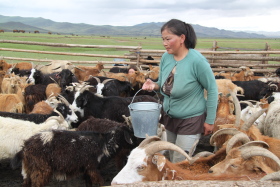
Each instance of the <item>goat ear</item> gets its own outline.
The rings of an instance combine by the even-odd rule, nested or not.
[[[159,171],[163,171],[162,170],[164,167],[166,162],[166,158],[162,155],[155,154],[154,156],[153,154],[152,163],[156,165]]]
[[[254,170],[259,171],[257,170],[261,170],[267,174],[275,172],[270,168],[272,167],[267,166],[265,163],[261,162],[256,162],[253,164]]]
[[[127,143],[132,144],[133,144],[133,142],[131,138],[131,136],[129,132],[125,130],[124,132],[124,136]]]

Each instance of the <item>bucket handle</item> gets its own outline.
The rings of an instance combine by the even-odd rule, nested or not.
[[[136,94],[142,90],[142,88],[138,90],[133,97],[133,98],[130,104],[132,104],[136,95],[138,95]],[[156,91],[152,90],[156,93],[158,100],[158,104],[160,104],[160,99]]]

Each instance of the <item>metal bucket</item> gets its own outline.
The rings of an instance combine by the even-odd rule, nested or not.
[[[130,113],[134,134],[137,137],[142,138],[146,138],[146,134],[150,136],[151,136],[157,135],[158,124],[159,120],[160,112],[162,106],[159,102],[158,98],[158,103],[152,102],[139,102],[133,103],[133,101],[136,95],[142,89],[140,89],[134,96],[131,103],[128,106]],[[157,96],[159,99],[158,95]]]

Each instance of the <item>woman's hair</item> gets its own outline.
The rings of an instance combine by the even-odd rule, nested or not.
[[[185,35],[186,38],[184,42],[185,45],[187,49],[191,48],[195,48],[197,39],[195,32],[193,28],[190,24],[184,22],[176,19],[171,19],[171,20],[165,23],[161,28],[161,33],[166,29],[167,29],[174,34],[178,36]]]

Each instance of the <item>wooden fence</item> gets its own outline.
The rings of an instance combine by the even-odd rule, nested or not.
[[[265,47],[266,48],[257,50],[243,49],[242,50],[234,48],[230,48],[224,49],[226,48],[217,47],[217,43],[214,41],[212,49],[196,49],[199,51],[207,58],[214,72],[225,71],[240,71],[239,66],[246,66],[251,67],[253,72],[268,73],[275,72],[276,68],[280,67],[280,50],[272,50],[267,43]],[[139,46],[125,46],[103,45],[83,45],[73,44],[53,43],[31,42],[26,41],[4,40],[0,40],[0,43],[10,43],[32,45],[37,45],[59,47],[69,47],[92,48],[100,48],[102,49],[111,48],[119,50],[129,51],[123,55],[111,55],[97,54],[75,53],[60,52],[46,51],[30,50],[6,48],[0,48],[0,51],[7,51],[31,53],[50,54],[60,55],[77,56],[98,57],[112,59],[111,61],[77,61],[69,60],[75,64],[90,64],[94,65],[100,62],[104,64],[106,69],[111,68],[113,64],[128,64],[126,65],[134,64],[144,69],[148,67],[147,63],[148,64],[158,65],[160,63],[160,59],[165,50],[146,50]],[[55,59],[39,59],[25,58],[9,57],[3,56],[2,59],[13,60],[31,61],[40,62],[49,62]],[[154,60],[148,60],[148,57],[152,57]],[[277,62],[275,63],[268,63],[268,61]],[[117,59],[122,59],[122,61],[118,61]]]

